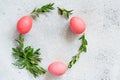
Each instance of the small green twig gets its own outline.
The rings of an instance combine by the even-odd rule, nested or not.
[[[68,67],[69,68],[71,68],[73,65],[74,64],[79,60],[80,56],[80,52],[71,58],[73,59],[69,62]]]
[[[40,8],[35,8],[31,13],[31,15],[35,17],[39,17],[39,14],[42,13],[49,12],[54,9],[53,4],[54,6],[54,3],[50,3],[45,5],[44,5]]]
[[[63,8],[58,7],[58,11],[60,15],[63,15],[67,17],[65,18],[69,18],[69,17],[72,13],[73,10],[67,10]]]
[[[82,43],[78,51],[79,51],[77,55],[76,53],[75,57],[74,55],[71,61],[69,62],[68,67],[69,68],[70,68],[78,61],[80,57],[80,53],[85,52],[87,52],[87,47],[85,47],[89,44],[88,43],[85,37],[85,34],[84,34],[78,39],[83,41],[82,42]]]

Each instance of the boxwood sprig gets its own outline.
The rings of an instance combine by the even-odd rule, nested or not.
[[[69,10],[62,8],[58,7],[58,12],[60,15],[64,15],[66,18],[70,18],[69,17],[72,13],[73,10]]]
[[[39,58],[40,52],[39,53],[40,49],[39,47],[37,50],[33,50],[35,49],[30,46],[24,47],[24,39],[21,34],[17,40],[16,40],[18,44],[18,46],[14,48],[12,48],[13,52],[13,55],[15,59],[15,63],[12,64],[16,65],[16,66],[21,69],[25,68],[31,73],[32,73],[34,77],[37,77],[39,75],[47,73],[46,72],[46,70],[37,64],[39,63],[37,62],[41,62],[41,58]]]
[[[73,56],[71,61],[69,62],[68,67],[69,68],[70,68],[79,60],[81,52],[82,53],[83,52],[87,52],[87,47],[88,43],[85,37],[85,34],[84,34],[78,39],[83,41],[82,42],[82,43],[78,51],[78,54],[74,55],[76,56]]]
[[[54,9],[53,5],[55,4],[53,3],[48,3],[50,4],[43,5],[43,6],[39,8],[35,8],[31,13],[34,17],[39,17],[39,14],[42,13],[49,12]]]

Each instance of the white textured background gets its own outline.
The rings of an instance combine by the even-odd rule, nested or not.
[[[0,0],[0,80],[120,80],[120,26],[120,0]],[[64,76],[58,77],[53,76],[48,73],[39,77],[35,79],[31,74],[24,69],[21,70],[11,64],[15,61],[11,54],[12,50],[10,48],[15,47],[15,43],[14,39],[17,38],[18,35],[16,31],[16,23],[19,18],[25,15],[27,15],[36,7],[40,7],[45,4],[54,2],[55,3],[55,7],[60,6],[58,7],[63,7],[67,9],[74,9],[74,14],[70,17],[75,16],[79,16],[85,21],[87,26],[86,35],[89,44],[88,47],[88,52],[84,54],[82,54],[80,60],[71,68],[73,69],[68,70]],[[77,39],[81,36],[80,35],[76,35],[72,33],[69,29],[68,25],[69,21],[60,16],[57,12],[57,7],[56,9],[49,13],[43,14],[41,14],[39,18],[35,21],[34,21],[32,30],[27,34],[25,36],[26,42],[24,43],[31,45],[36,48],[40,47],[42,55],[41,56],[43,59],[42,63],[40,63],[46,70],[48,66],[51,62],[57,61],[61,61],[65,63],[66,64],[70,61],[71,57],[77,53],[78,48],[81,42]]]

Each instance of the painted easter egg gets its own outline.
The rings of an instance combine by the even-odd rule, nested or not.
[[[54,62],[50,64],[48,68],[48,71],[52,74],[57,76],[61,76],[62,75],[66,72],[67,68],[65,64],[61,62]]]
[[[24,16],[18,20],[17,25],[17,31],[21,34],[25,34],[29,32],[31,30],[32,26],[32,17],[30,16]]]
[[[81,18],[77,17],[72,17],[70,20],[70,28],[72,32],[76,34],[80,34],[84,32],[86,28],[86,26],[84,22]]]

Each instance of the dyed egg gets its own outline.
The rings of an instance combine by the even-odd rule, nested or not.
[[[86,27],[85,23],[84,22],[81,18],[77,17],[72,17],[70,20],[70,28],[72,32],[76,34],[80,34],[84,32]]]
[[[48,68],[48,71],[52,74],[57,76],[61,76],[62,75],[66,72],[67,68],[65,64],[61,62],[53,62],[55,63],[51,63]]]
[[[17,25],[17,31],[21,34],[26,34],[27,33],[31,30],[32,26],[32,17],[28,16],[24,16],[18,20]]]

